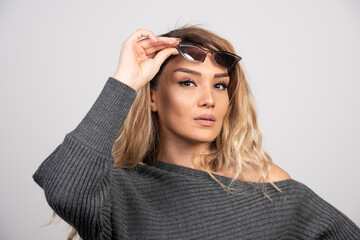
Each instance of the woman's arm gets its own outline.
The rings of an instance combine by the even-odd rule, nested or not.
[[[117,134],[136,96],[135,90],[113,78],[109,78],[96,101],[84,118],[76,128],[65,136],[64,140],[50,155],[41,165],[33,176],[34,179],[44,190],[46,198],[49,204],[57,214],[76,229],[81,237],[85,239],[94,239],[100,234],[112,234],[101,232],[109,230],[102,227],[103,223],[109,221],[110,216],[109,211],[110,206],[109,191],[109,187],[111,180],[110,169],[112,168],[114,160],[111,156],[111,150]]]
[[[113,167],[114,160],[111,154],[113,145],[120,129],[130,109],[139,89],[151,80],[167,57],[175,53],[176,49],[171,47],[179,43],[175,38],[156,38],[151,31],[139,29],[124,42],[121,50],[118,68],[114,76],[109,78],[100,94],[91,108],[77,127],[65,136],[63,141],[45,160],[34,174],[33,178],[44,190],[46,198],[49,204],[58,215],[75,228],[83,239],[98,239],[99,235],[106,236],[103,238],[111,238],[110,210],[111,212],[110,185],[112,180],[111,171]],[[141,37],[148,37],[147,39],[139,41]]]

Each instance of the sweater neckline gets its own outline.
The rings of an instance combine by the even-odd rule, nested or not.
[[[148,163],[148,165],[165,170],[181,174],[195,178],[200,179],[207,180],[211,179],[211,176],[205,171],[188,167],[176,164],[164,162],[162,161],[154,161],[150,163]],[[275,185],[280,187],[286,185],[290,184],[297,181],[292,178],[273,182]],[[233,179],[222,175],[212,173],[219,180],[224,183],[229,184],[232,180]],[[239,179],[237,179],[232,183],[235,184],[244,185],[248,185],[252,184],[259,185],[262,183],[258,182],[249,182],[243,181]],[[268,186],[272,186],[270,182],[266,182],[265,185]]]

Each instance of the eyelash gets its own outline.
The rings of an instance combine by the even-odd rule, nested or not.
[[[178,82],[179,85],[184,85],[186,83],[192,83],[196,85],[192,80],[188,79],[187,80],[181,81]],[[227,84],[223,81],[221,82],[219,82],[214,85],[216,85],[221,84],[223,87],[224,88],[220,90],[226,90],[228,88],[228,84]]]

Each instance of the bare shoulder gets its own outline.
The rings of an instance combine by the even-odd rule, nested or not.
[[[273,163],[272,163],[269,174],[267,181],[280,181],[284,180],[291,179],[290,175],[283,169],[277,165]]]
[[[286,180],[291,178],[289,174],[283,169],[281,168],[277,165],[273,163],[272,163],[270,167],[270,170],[267,178],[264,182],[274,182],[279,181]],[[255,182],[259,182],[261,178],[262,174],[262,172],[261,168],[256,168],[255,167],[251,168],[243,169],[241,176],[239,179],[244,181]]]

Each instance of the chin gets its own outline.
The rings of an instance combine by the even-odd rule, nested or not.
[[[220,133],[220,129],[215,131],[215,130],[208,131],[211,129],[206,129],[208,130],[194,130],[194,132],[190,133],[189,136],[193,136],[193,139],[198,141],[201,142],[207,142],[209,143],[215,140],[216,138]]]
[[[211,136],[207,135],[195,135],[197,136],[188,137],[189,141],[191,141],[195,143],[195,142],[198,143],[210,143],[214,141],[216,139],[217,135],[216,136],[212,135]]]

